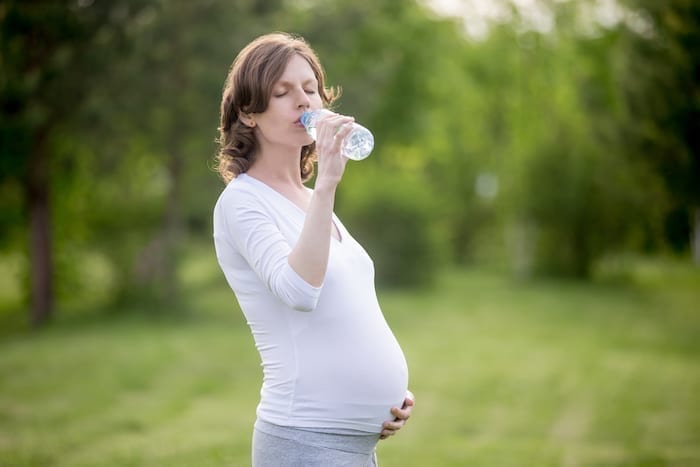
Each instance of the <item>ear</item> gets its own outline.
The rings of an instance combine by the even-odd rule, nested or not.
[[[239,118],[243,123],[245,125],[251,128],[254,128],[256,124],[252,114],[250,113],[246,113],[240,112],[239,114]]]

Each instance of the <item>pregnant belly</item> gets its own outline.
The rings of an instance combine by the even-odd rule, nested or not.
[[[376,433],[380,432],[382,422],[393,418],[390,412],[391,407],[401,406],[407,389],[408,381],[408,371],[404,355],[392,332],[387,327],[381,335],[345,336],[334,340],[332,335],[320,342],[300,348],[298,375],[293,406],[297,415],[314,419],[332,426],[338,424],[347,428]]]

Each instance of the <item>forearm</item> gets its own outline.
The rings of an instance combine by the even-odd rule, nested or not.
[[[336,189],[342,177],[347,159],[341,156],[340,151],[341,144],[352,128],[352,118],[333,114],[319,120],[317,130],[318,172],[311,201],[307,210],[305,222],[298,240],[289,255],[288,261],[293,270],[308,283],[315,287],[322,286],[327,268],[331,238],[332,225],[332,216]]]
[[[295,272],[311,285],[315,287],[319,287],[324,282],[328,261],[331,237],[332,221],[332,215],[334,206],[335,186],[326,187],[317,185],[311,199],[306,215],[305,222],[298,240],[289,255],[288,262]]]

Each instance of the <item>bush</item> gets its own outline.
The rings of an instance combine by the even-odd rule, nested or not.
[[[389,179],[385,177],[363,175],[361,180],[356,179],[348,184],[350,192],[341,196],[342,202],[339,212],[348,229],[374,260],[376,280],[379,287],[422,287],[431,285],[442,262],[444,242],[440,240],[436,226],[435,211],[431,206],[432,199],[426,186],[406,176]]]
[[[628,165],[626,161],[596,144],[582,140],[570,132],[564,131],[557,141],[548,141],[532,155],[527,168],[524,172],[524,189],[516,203],[521,218],[533,228],[532,247],[534,272],[583,278],[589,277],[595,262],[608,252],[620,248],[624,249],[645,222],[644,218],[654,211],[651,194],[656,192],[652,184],[643,185],[643,176]]]

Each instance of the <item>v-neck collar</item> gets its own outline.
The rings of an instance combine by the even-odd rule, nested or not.
[[[243,177],[243,180],[248,180],[255,184],[260,186],[265,190],[272,193],[275,196],[282,199],[286,203],[291,206],[303,216],[306,217],[307,212],[283,194],[266,183],[246,173],[242,173],[237,178]],[[344,243],[345,233],[341,228],[341,224],[338,220],[334,212],[332,212],[332,220],[333,226],[338,234],[339,238],[335,238],[335,236],[331,235],[332,240],[340,244]],[[305,186],[303,187],[309,191],[313,191],[313,190]]]

